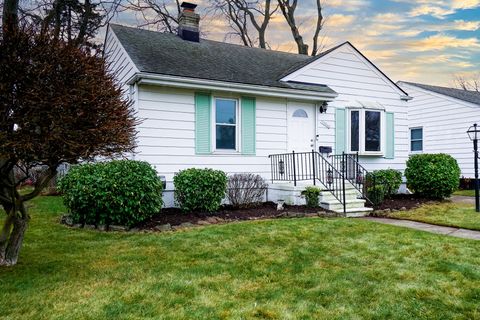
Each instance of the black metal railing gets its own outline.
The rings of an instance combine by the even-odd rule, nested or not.
[[[359,157],[358,153],[348,154],[350,153],[343,153],[336,155],[330,155],[331,161],[333,166],[344,175],[345,179],[357,189],[360,193],[362,198],[363,198],[373,205],[376,201],[374,199],[370,199],[370,194],[376,194],[376,192],[372,193],[369,191],[375,190],[378,182],[375,179],[375,175],[370,175],[368,170],[365,169],[359,162]]]
[[[271,168],[272,182],[279,181],[284,181],[293,182],[295,187],[299,181],[311,181],[313,185],[321,184],[325,191],[329,191],[343,206],[344,213],[346,212],[345,189],[345,179],[342,173],[335,167],[324,157],[313,149],[311,152],[301,152],[297,153],[293,151],[292,153],[276,154],[269,155],[271,163]]]

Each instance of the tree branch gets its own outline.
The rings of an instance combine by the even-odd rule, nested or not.
[[[18,198],[21,202],[29,201],[39,195],[43,189],[47,186],[51,179],[52,179],[56,176],[57,172],[56,172],[58,165],[56,165],[48,168],[45,173],[44,176],[39,179],[35,184],[34,189],[33,191]]]

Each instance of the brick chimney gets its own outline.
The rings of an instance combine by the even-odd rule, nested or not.
[[[178,22],[179,26],[178,27],[178,35],[183,39],[189,41],[195,42],[199,42],[199,27],[200,17],[196,12],[195,14],[195,9],[198,5],[192,3],[186,2],[182,2],[181,6],[182,10],[179,15]]]

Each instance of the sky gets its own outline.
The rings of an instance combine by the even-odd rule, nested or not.
[[[480,73],[480,0],[389,0],[385,1],[373,0],[322,0],[325,23],[321,35],[322,43],[325,49],[348,40],[394,81],[402,80],[436,85],[451,86],[456,75],[462,75],[466,77],[474,77]],[[279,12],[272,18],[267,35],[267,41],[272,49],[295,53],[296,47],[288,27]],[[214,40],[238,43],[238,39],[225,36],[227,28],[224,21],[221,17],[202,12],[201,28],[205,37]],[[316,21],[316,0],[299,0],[297,19],[300,23],[300,30],[305,39],[310,42]],[[114,21],[127,25],[138,25],[142,21],[132,13],[122,13]],[[207,0],[193,1],[199,4],[200,11]]]

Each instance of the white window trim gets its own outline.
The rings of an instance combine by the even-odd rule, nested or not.
[[[348,152],[358,152],[351,150],[351,111],[359,111],[359,155],[370,156],[384,156],[386,135],[385,128],[385,120],[386,122],[385,110],[380,109],[366,108],[353,108],[349,107],[351,108],[346,108],[347,112],[347,122],[346,126],[347,142]],[[367,111],[376,112],[380,112],[380,151],[365,151],[365,112]]]
[[[409,128],[409,153],[412,154],[420,154],[424,152],[424,128],[421,126],[416,126],[418,127],[413,127]],[[411,131],[417,129],[422,129],[422,139],[415,139],[415,141],[422,141],[422,150],[413,151],[412,148],[412,140]]]
[[[241,149],[241,141],[240,137],[241,129],[240,131],[241,120],[240,122],[241,116],[240,99],[236,98],[227,97],[219,96],[215,96],[212,100],[211,113],[211,124],[212,122],[211,129],[211,141],[213,148],[213,153],[218,154],[239,154]],[[234,101],[236,105],[236,121],[235,128],[236,126],[235,135],[235,143],[236,149],[217,149],[216,144],[216,100],[225,100]]]

